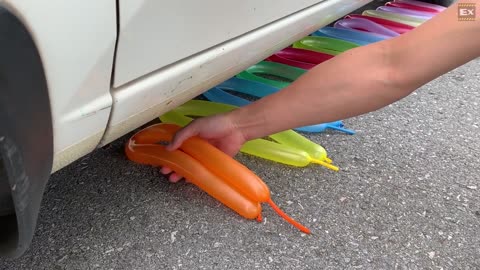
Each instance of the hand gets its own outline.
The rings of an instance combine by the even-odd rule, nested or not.
[[[227,114],[220,114],[196,119],[188,125],[176,133],[171,143],[167,146],[167,150],[172,151],[178,149],[183,142],[191,137],[196,136],[206,140],[213,145],[227,154],[233,156],[237,154],[242,146],[246,141],[245,136],[237,126],[235,122],[231,119],[230,114],[226,113]],[[169,177],[170,182],[175,183],[182,179],[182,176],[177,174],[174,172]],[[170,174],[172,170],[166,167],[161,167],[161,173],[166,174]]]

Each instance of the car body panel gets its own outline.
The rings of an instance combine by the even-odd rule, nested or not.
[[[54,159],[53,172],[95,149],[102,137],[109,118],[112,101],[110,93],[111,78],[116,38],[116,6],[115,1],[52,0],[48,1],[28,0],[2,0],[0,4],[5,7],[18,17],[29,30],[39,50],[45,70],[49,90],[54,132]]]

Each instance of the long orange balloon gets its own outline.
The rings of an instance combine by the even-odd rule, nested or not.
[[[128,144],[126,150],[128,158],[142,164],[157,166],[159,165],[168,167],[177,172],[181,172],[184,177],[194,184],[219,201],[238,213],[242,216],[248,219],[253,219],[259,216],[261,211],[261,207],[259,203],[253,202],[239,193],[221,179],[209,171],[204,169],[200,163],[188,155],[178,150],[170,152],[161,145],[142,145]]]
[[[173,124],[157,124],[140,131],[130,138],[125,147],[125,151],[129,159],[142,164],[168,167],[185,177],[189,181],[245,218],[261,220],[261,202],[266,202],[282,217],[304,233],[310,233],[309,229],[297,222],[286,214],[272,201],[268,187],[262,180],[246,167],[239,163],[234,159],[200,138],[196,137],[190,138],[183,143],[179,150],[171,151],[166,150],[164,146],[157,143],[164,141],[171,141],[172,137],[181,127]]]
[[[208,143],[208,142],[197,137],[192,137],[184,142],[180,147],[181,150],[198,160],[209,170],[223,179],[233,186],[244,195],[255,201],[264,202],[268,202],[270,191],[266,184],[256,175],[243,165],[217,148]],[[174,124],[158,124],[152,126],[150,130],[147,134],[139,134],[139,140],[146,140],[145,136],[149,136],[148,141],[152,141],[155,137],[157,141],[171,141],[173,136],[181,127]]]
[[[219,201],[246,218],[251,219],[256,218],[261,219],[261,202],[267,202],[276,212],[290,223],[305,233],[310,233],[309,229],[298,223],[280,210],[270,198],[270,192],[266,184],[249,169],[207,142],[197,137],[190,138],[183,143],[179,150],[169,151],[163,146],[157,143],[164,141],[171,141],[172,137],[181,127],[173,124],[158,124],[149,127],[135,134],[126,145],[125,150],[128,158],[139,163],[157,166],[166,166],[175,171]]]

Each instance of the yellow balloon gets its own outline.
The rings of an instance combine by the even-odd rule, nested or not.
[[[241,152],[280,163],[298,167],[304,167],[312,163],[319,164],[335,171],[340,169],[332,164],[332,160],[328,158],[327,152],[324,148],[292,130],[288,130],[268,136],[274,141],[263,139],[257,139],[251,140],[245,143],[240,150]],[[159,117],[162,122],[176,124],[184,127],[194,119],[191,117],[202,117],[230,111],[237,108],[236,106],[208,101],[198,100],[190,100],[190,101]]]
[[[426,21],[427,21],[427,19],[419,18],[401,14],[392,13],[376,10],[365,10],[362,14],[362,15],[379,18],[385,19],[401,23],[415,27],[417,27]]]

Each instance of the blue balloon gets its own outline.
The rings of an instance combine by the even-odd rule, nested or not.
[[[311,34],[313,36],[323,36],[327,37],[340,39],[358,44],[359,45],[367,45],[376,42],[384,40],[389,38],[389,37],[373,33],[366,32],[352,29],[346,29],[331,27],[324,27]]]
[[[231,94],[223,90],[229,90],[254,96],[260,98],[277,92],[279,89],[268,85],[234,77],[203,93],[203,96],[209,100],[215,102],[223,103],[240,107],[252,103],[248,100]],[[298,131],[309,132],[323,132],[328,129],[337,130],[351,135],[355,134],[355,131],[344,128],[344,125],[342,121],[335,121],[335,122],[306,126],[294,129]]]

